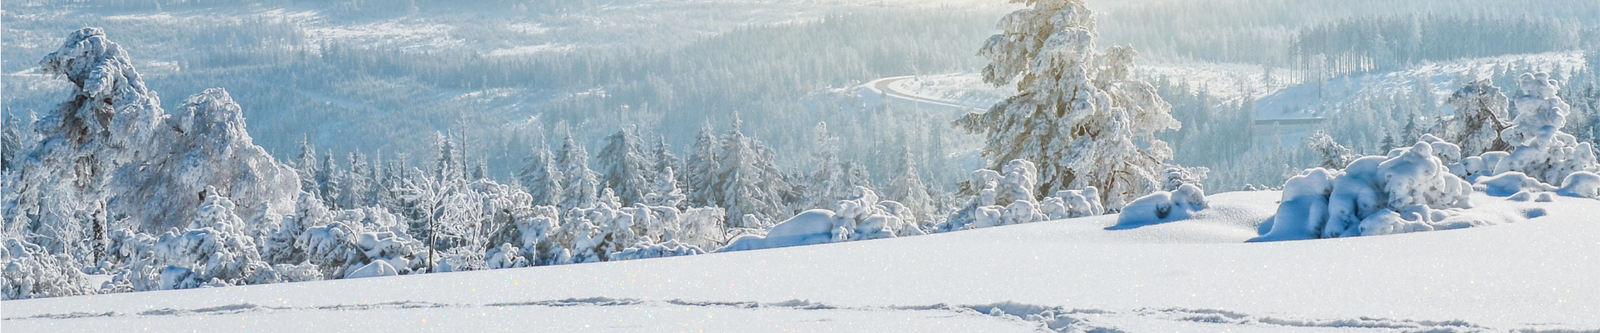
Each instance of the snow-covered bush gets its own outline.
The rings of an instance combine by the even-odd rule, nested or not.
[[[704,254],[706,252],[695,246],[680,243],[675,240],[669,240],[662,243],[643,243],[632,246],[610,256],[610,260],[630,260]]]
[[[1046,213],[1052,219],[1060,219],[1093,216],[1104,214],[1105,210],[1099,200],[1098,189],[1092,186],[1079,190],[1065,190],[1057,191],[1055,196],[1046,199],[1041,203]]]
[[[1344,237],[1377,234],[1399,230],[1420,230],[1416,228],[1396,224],[1386,212],[1399,212],[1402,221],[1426,223],[1434,227],[1457,227],[1464,224],[1446,220],[1459,214],[1462,209],[1470,208],[1468,197],[1472,190],[1470,184],[1449,172],[1433,149],[1437,143],[1419,142],[1412,147],[1402,149],[1393,157],[1369,156],[1354,160],[1344,171],[1331,171],[1317,167],[1287,181],[1278,211],[1263,235],[1255,240],[1262,241]]]
[[[522,207],[512,210],[510,223],[506,224],[494,235],[490,237],[490,244],[501,244],[485,252],[486,267],[493,269],[555,264],[561,248],[552,237],[560,223],[558,208],[553,206],[538,206],[536,207]]]
[[[1131,228],[1146,225],[1188,219],[1196,212],[1209,207],[1202,189],[1192,184],[1184,184],[1174,191],[1159,191],[1142,197],[1127,205],[1119,215],[1117,224],[1110,228]]]
[[[1034,164],[1024,160],[1014,160],[1006,164],[1005,176],[992,170],[981,169],[971,172],[971,177],[965,185],[968,192],[975,194],[963,207],[951,213],[946,220],[933,228],[933,232],[944,232],[1004,225],[1036,222],[1052,219],[1079,217],[1103,214],[1106,209],[1100,204],[1099,190],[1092,186],[1079,190],[1058,190],[1055,197],[1049,197],[1041,201],[1034,199],[1031,189],[1035,188]],[[1174,172],[1182,179],[1183,168]]]
[[[1495,165],[1493,173],[1521,172],[1542,182],[1559,186],[1567,175],[1581,171],[1595,172],[1600,171],[1600,162],[1597,162],[1594,148],[1590,142],[1578,143],[1574,136],[1559,131],[1565,126],[1570,106],[1557,95],[1560,86],[1545,73],[1522,74],[1519,78],[1523,94],[1516,98],[1517,115],[1512,124],[1500,133],[1500,138],[1514,148],[1509,155]]]
[[[858,186],[853,197],[835,202],[832,210],[815,209],[809,210],[776,225],[764,235],[746,235],[738,237],[716,252],[725,252],[817,244],[834,242],[890,238],[905,235],[919,235],[924,233],[915,223],[915,216],[899,202],[880,200],[875,192],[865,187]]]
[[[95,293],[99,286],[90,286],[86,277],[72,259],[64,254],[50,254],[42,247],[19,239],[9,238],[4,240],[4,247],[0,249],[0,268],[4,268],[0,275],[0,295],[6,300],[83,295]]]
[[[257,282],[248,280],[259,270],[271,270],[272,266],[262,259],[252,237],[245,231],[245,223],[234,213],[235,205],[230,199],[217,193],[215,188],[207,187],[196,219],[190,222],[185,231],[174,230],[161,235],[152,247],[154,255],[152,263],[161,268],[160,285],[165,289],[179,289],[192,288],[204,285],[238,285]]]

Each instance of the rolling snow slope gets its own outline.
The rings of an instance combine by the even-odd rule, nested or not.
[[[885,331],[1086,331],[1099,328],[1121,331],[1500,331],[1516,329],[1600,330],[1600,284],[1593,283],[1600,272],[1600,201],[1561,197],[1550,203],[1518,202],[1477,194],[1471,199],[1478,208],[1522,215],[1540,209],[1549,214],[1519,223],[1459,230],[1296,242],[1240,243],[1256,234],[1256,223],[1273,213],[1279,191],[1221,193],[1210,197],[1212,207],[1190,220],[1116,231],[1104,230],[1117,216],[1063,220],[924,236],[661,259],[427,275],[10,301],[3,303],[5,332],[128,330],[355,331],[520,330],[599,331]]]

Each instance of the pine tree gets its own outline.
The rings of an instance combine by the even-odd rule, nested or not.
[[[435,133],[435,139],[438,150],[434,166],[434,177],[440,181],[453,181],[465,179],[464,166],[459,148],[455,136]]]
[[[921,180],[921,176],[915,165],[915,160],[910,152],[909,148],[903,147],[899,163],[899,169],[893,180],[888,184],[887,198],[898,201],[913,212],[919,221],[929,221],[929,217],[934,213],[931,197],[926,187]]]
[[[347,156],[350,169],[344,183],[341,198],[343,202],[342,206],[346,208],[357,208],[371,205],[370,196],[373,179],[370,173],[372,170],[368,164],[365,155],[358,152],[352,152]]]
[[[576,143],[570,135],[565,136],[562,146],[556,153],[556,163],[565,177],[561,183],[563,187],[562,202],[561,207],[565,209],[580,208],[592,208],[597,202],[598,191],[600,187],[598,175],[588,167],[588,153],[582,145]]]
[[[645,194],[649,191],[650,179],[646,177],[646,172],[652,168],[644,156],[644,149],[640,138],[624,129],[606,138],[607,143],[596,158],[596,166],[603,174],[603,183],[605,187],[612,189],[625,206],[642,201]]]
[[[313,193],[320,195],[319,190],[320,186],[316,178],[319,173],[319,168],[315,148],[303,137],[300,143],[300,153],[295,162],[296,172],[300,179],[302,191]]]
[[[332,209],[348,208],[339,206],[343,202],[339,199],[342,191],[341,183],[344,176],[337,166],[336,162],[331,150],[325,151],[316,175],[316,179],[319,186],[317,189],[319,195],[328,206]]]
[[[839,138],[828,133],[826,122],[819,122],[814,128],[813,169],[805,198],[805,202],[800,209],[827,208],[836,201],[846,198],[855,188],[846,183],[846,177],[845,170],[838,157],[839,148],[838,144]]]
[[[677,157],[671,153],[671,148],[664,136],[658,136],[658,141],[652,150],[650,158],[653,163],[651,172],[655,174],[660,174],[668,171],[669,169],[674,170],[683,170],[682,161]],[[682,180],[680,179],[674,181],[677,182]]]
[[[979,53],[992,62],[983,70],[985,82],[998,86],[1016,83],[1018,94],[981,113],[970,113],[954,123],[969,132],[987,135],[982,153],[996,170],[1005,162],[1018,159],[1040,162],[1036,194],[1046,194],[1065,189],[1094,186],[1102,190],[1107,208],[1116,209],[1129,201],[1157,189],[1157,178],[1173,154],[1168,144],[1153,135],[1159,131],[1177,129],[1182,125],[1170,115],[1170,105],[1161,99],[1153,86],[1130,76],[1136,52],[1129,46],[1114,46],[1103,51],[1096,51],[1095,17],[1082,0],[1038,1],[1001,19],[1002,33],[991,36]]]
[[[716,138],[713,136],[711,126],[708,122],[703,125],[697,136],[685,166],[688,192],[688,205],[702,207],[711,206],[722,206],[722,197],[720,189],[721,178],[718,173],[721,168],[718,162],[719,158]]]
[[[682,203],[685,198],[683,191],[679,188],[676,178],[672,169],[669,167],[657,174],[657,178],[652,185],[652,192],[646,195],[646,204],[652,206],[658,206],[677,207]]]
[[[762,221],[771,221],[772,216],[766,214],[771,210],[768,206],[772,202],[767,189],[762,187],[764,171],[759,164],[760,152],[751,147],[750,139],[740,131],[741,120],[736,115],[731,128],[728,133],[722,136],[719,162],[720,168],[717,173],[722,180],[720,191],[722,196],[720,200],[721,206],[727,209],[728,221],[736,226],[742,226],[745,215],[752,215]]]
[[[563,201],[562,195],[564,191],[561,182],[564,178],[555,162],[553,155],[542,143],[534,147],[532,154],[525,159],[526,166],[519,175],[521,184],[533,199],[533,206],[553,206],[560,205]]]

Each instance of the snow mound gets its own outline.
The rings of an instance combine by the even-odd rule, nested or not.
[[[1158,191],[1135,200],[1124,208],[1118,219],[1117,224],[1107,229],[1111,230],[1136,228],[1147,225],[1188,219],[1193,216],[1195,212],[1205,209],[1208,205],[1203,190],[1192,184],[1183,184],[1174,191]]]
[[[1596,199],[1600,199],[1600,176],[1592,172],[1576,172],[1567,176],[1563,182],[1563,186],[1557,190],[1558,194],[1565,196]]]
[[[399,273],[393,266],[386,262],[379,260],[360,267],[346,274],[345,279],[350,279],[399,275]]]
[[[775,226],[764,236],[744,235],[736,238],[726,246],[713,252],[724,252],[817,244],[848,241],[893,238],[899,235],[920,235],[924,233],[915,223],[913,213],[898,202],[879,199],[875,192],[865,187],[856,186],[855,195],[848,199],[837,201],[831,210],[814,209],[806,211]],[[1025,210],[1032,208],[1017,208]]]
[[[768,232],[766,236],[746,235],[736,238],[726,246],[713,252],[726,252],[796,246],[828,243],[833,241],[834,227],[833,229],[834,212],[820,209],[813,209],[801,213],[778,224]]]

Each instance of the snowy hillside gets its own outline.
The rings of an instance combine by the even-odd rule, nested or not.
[[[1600,233],[1600,205],[1591,199],[1559,198],[1549,203],[1521,202],[1479,195],[1471,197],[1475,206],[1516,214],[1542,212],[1548,215],[1506,225],[1388,236],[1271,243],[1240,243],[1256,235],[1256,223],[1271,214],[1278,191],[1213,194],[1211,209],[1191,220],[1113,231],[1114,216],[1071,219],[928,236],[600,264],[75,297],[5,302],[5,331],[89,332],[108,329],[297,331],[318,330],[433,331],[437,330],[674,331],[882,331],[1053,331],[1309,332],[1600,330],[1600,284],[1592,283],[1600,262],[1590,259],[1600,248],[1590,235]]]

